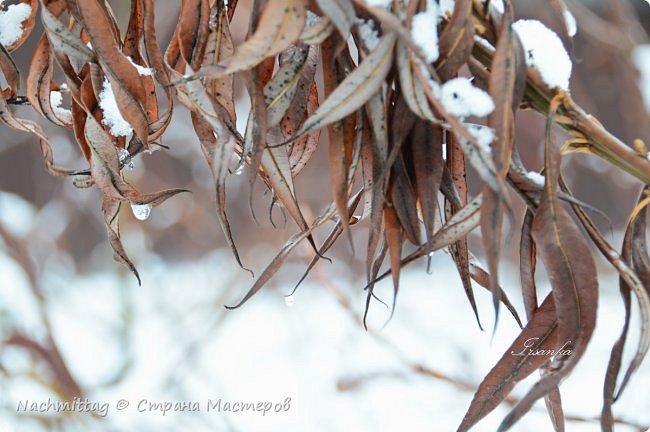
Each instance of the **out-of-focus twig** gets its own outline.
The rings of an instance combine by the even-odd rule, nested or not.
[[[44,361],[50,368],[56,381],[52,385],[53,389],[65,400],[71,400],[76,397],[82,398],[83,393],[67,366],[59,350],[53,334],[46,308],[46,302],[39,284],[40,280],[32,262],[25,248],[25,244],[4,229],[0,225],[0,236],[4,241],[9,253],[22,268],[27,276],[30,289],[35,299],[45,334],[45,342],[41,343],[16,331],[6,340],[5,344],[23,347],[32,354]]]

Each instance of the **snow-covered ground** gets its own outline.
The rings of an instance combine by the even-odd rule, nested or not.
[[[124,238],[145,279],[142,287],[117,266],[107,261],[104,272],[80,276],[62,261],[44,267],[44,289],[54,337],[70,370],[87,394],[88,401],[105,410],[95,417],[85,413],[62,414],[64,431],[363,431],[455,431],[474,393],[462,385],[476,386],[518,333],[514,320],[503,311],[494,340],[490,331],[479,331],[450,260],[445,254],[436,255],[431,276],[419,262],[404,272],[395,316],[382,328],[388,313],[381,304],[372,303],[369,332],[359,322],[365,300],[360,279],[346,272],[343,263],[321,263],[289,303],[283,295],[291,291],[294,280],[272,284],[237,311],[225,311],[223,304],[234,304],[252,283],[245,272],[236,271],[229,251],[219,250],[192,263],[166,263],[147,250],[146,240],[131,231]],[[614,275],[602,275],[598,329],[582,362],[561,388],[567,416],[595,417],[600,413],[603,377],[610,349],[620,330],[623,312]],[[34,380],[34,374],[47,372],[20,349],[5,346],[0,353],[4,373],[0,375],[0,432],[53,430],[34,418],[58,416],[56,412],[17,412],[20,403],[56,400],[54,393]],[[3,247],[0,259],[1,338],[7,337],[16,326],[37,340],[44,330],[24,273]],[[650,424],[650,363],[646,362],[615,409],[616,415],[634,423]],[[541,403],[512,430],[524,432],[552,430]],[[476,288],[484,328],[492,329],[491,298],[484,290]],[[504,405],[477,425],[473,431],[494,431],[509,408]],[[504,267],[504,284],[520,311],[515,268]],[[597,422],[568,422],[568,432],[598,430]],[[23,206],[22,226],[39,220],[27,204]],[[253,403],[256,409],[234,412],[236,402]],[[381,298],[390,299],[391,285],[378,287]],[[298,260],[289,264],[297,279],[303,267]],[[514,394],[521,396],[534,380],[527,379]],[[14,234],[27,234],[14,219]],[[128,407],[118,411],[119,400],[129,401]],[[455,383],[430,376],[437,374],[451,378]],[[196,411],[173,412],[175,406]],[[639,430],[620,425],[616,431]],[[172,411],[162,412],[167,401]]]

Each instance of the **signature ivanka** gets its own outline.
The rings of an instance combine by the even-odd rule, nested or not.
[[[519,352],[511,351],[511,354],[515,356],[569,356],[573,353],[571,349],[567,348],[571,343],[571,341],[567,341],[560,347],[556,349],[545,349],[541,347],[537,347],[539,337],[534,337],[526,340],[524,343],[523,349]]]

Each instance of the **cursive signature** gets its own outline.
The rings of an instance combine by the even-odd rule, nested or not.
[[[511,351],[511,355],[518,356],[570,356],[572,353],[572,349],[566,348],[571,345],[571,341],[567,341],[560,347],[556,349],[545,349],[541,347],[536,346],[539,340],[538,336],[525,340],[523,348],[520,352]]]

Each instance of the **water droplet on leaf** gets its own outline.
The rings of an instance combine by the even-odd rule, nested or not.
[[[152,206],[148,204],[141,204],[143,205],[131,203],[131,208],[134,215],[138,220],[147,220],[150,215]]]
[[[94,183],[93,179],[90,175],[82,174],[77,174],[73,176],[73,185],[78,188],[86,188],[91,187]]]

